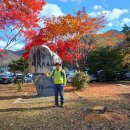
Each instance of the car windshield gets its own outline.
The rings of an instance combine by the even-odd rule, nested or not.
[[[75,75],[75,73],[71,73],[68,75],[73,76]]]
[[[32,74],[27,74],[26,77],[32,77]]]
[[[30,75],[26,75],[26,77],[32,77],[31,73]]]
[[[2,75],[1,73],[0,78],[3,77],[11,77],[11,75],[3,74]]]
[[[25,75],[17,75],[17,77],[23,77]]]
[[[0,75],[0,77],[5,77],[5,75]]]

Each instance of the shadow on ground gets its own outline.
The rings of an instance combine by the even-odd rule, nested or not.
[[[46,107],[42,107],[28,108],[12,108],[4,109],[0,109],[0,112],[19,112],[17,111],[21,112],[33,110],[45,110],[54,108],[54,106],[44,106]]]

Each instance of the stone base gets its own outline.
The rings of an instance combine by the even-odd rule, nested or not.
[[[44,75],[34,75],[33,77],[34,81],[33,79],[35,86],[36,84],[37,94],[40,98],[41,97],[45,97],[54,96],[54,89],[53,78],[48,78]]]
[[[95,106],[97,107],[93,107],[91,110],[92,112],[100,114],[101,113],[105,113],[107,110],[108,109],[104,106]]]

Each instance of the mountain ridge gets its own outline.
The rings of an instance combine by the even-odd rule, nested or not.
[[[4,55],[5,53],[4,57],[0,57],[0,67],[5,67],[9,65],[12,61],[13,60],[19,60],[17,59],[21,58],[22,54],[26,51],[24,50],[15,51],[9,50],[5,50]]]
[[[4,57],[0,57],[0,67],[6,66],[10,65],[8,64],[12,62],[12,60],[18,60],[22,55],[25,51],[25,49],[23,49],[21,50],[16,51],[10,50],[6,50],[5,56]],[[122,31],[112,29],[107,31],[108,32],[112,32],[114,34],[122,34]]]

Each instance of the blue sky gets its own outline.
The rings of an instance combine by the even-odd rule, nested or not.
[[[47,4],[44,8],[42,12],[44,16],[48,17],[52,17],[50,16],[53,15],[57,16],[70,13],[72,14],[77,11],[82,9],[84,6],[86,9],[88,14],[92,17],[94,17],[101,13],[101,12],[106,13],[106,21],[107,21],[105,29],[102,31],[112,29],[122,30],[122,26],[125,24],[130,25],[130,9],[129,0],[46,0]]]
[[[57,16],[69,14],[67,13],[75,14],[73,13],[80,10],[84,7],[85,7],[89,16],[94,17],[102,13],[102,12],[106,14],[105,18],[107,22],[105,28],[99,32],[103,32],[111,29],[122,30],[123,25],[126,24],[130,26],[130,3],[129,5],[130,0],[46,0],[47,3],[41,12],[40,16],[50,17],[53,15]],[[10,49],[15,50],[22,49],[24,46],[23,41],[16,44],[15,41],[13,44],[10,45],[17,44]],[[6,44],[6,42],[5,41],[1,41],[0,48],[4,48]],[[42,25],[41,22],[40,25]],[[2,34],[1,32],[0,35]]]

